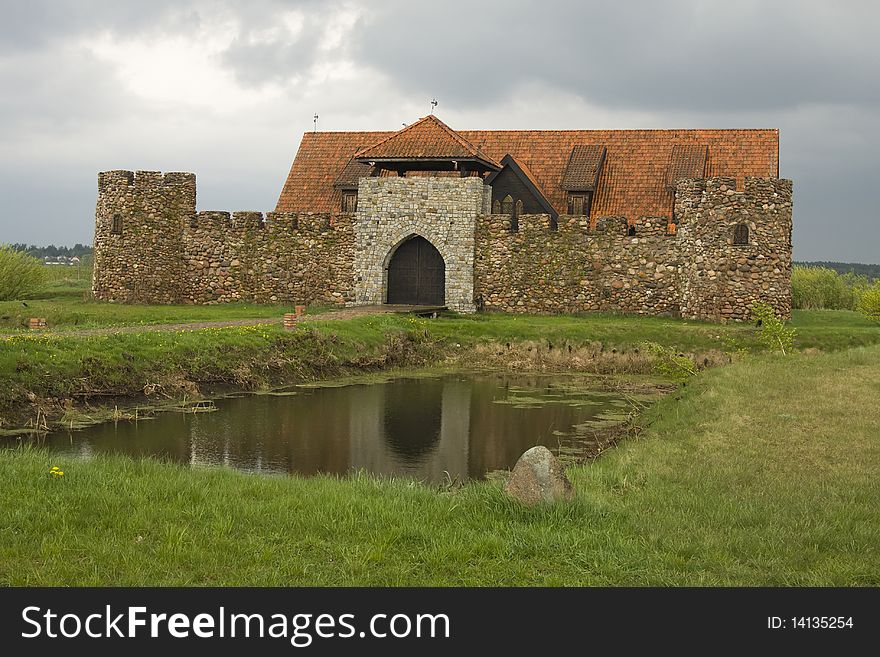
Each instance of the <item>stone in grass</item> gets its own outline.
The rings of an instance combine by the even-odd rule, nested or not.
[[[504,489],[507,494],[528,506],[534,506],[542,502],[551,503],[561,500],[570,500],[574,498],[575,492],[573,486],[566,476],[557,458],[545,446],[536,446],[526,451],[518,460]]]

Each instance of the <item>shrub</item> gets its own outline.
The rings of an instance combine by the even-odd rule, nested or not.
[[[794,338],[796,334],[795,329],[786,329],[784,321],[777,317],[772,307],[765,303],[757,303],[752,308],[752,316],[759,324],[758,340],[764,347],[770,350],[779,349],[783,355],[792,350]]]
[[[798,309],[834,309],[855,310],[861,296],[868,287],[867,277],[850,273],[841,274],[832,269],[824,267],[816,267],[794,266],[792,273],[792,306]]]
[[[0,245],[0,300],[10,300],[27,298],[39,290],[46,280],[46,274],[45,269],[41,261],[22,252],[17,251],[6,245]]]
[[[654,369],[657,374],[670,378],[679,383],[683,383],[696,374],[696,368],[690,357],[680,354],[672,349],[655,342],[642,342],[642,348],[656,357]]]
[[[870,319],[880,322],[880,282],[875,282],[873,286],[867,289],[861,296],[857,309]]]

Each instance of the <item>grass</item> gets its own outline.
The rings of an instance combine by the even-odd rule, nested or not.
[[[650,341],[684,350],[719,349],[729,351],[753,345],[753,327],[740,324],[721,325],[699,321],[605,313],[592,313],[583,315],[539,316],[496,314],[461,315],[450,314],[430,324],[432,335],[449,343],[470,344],[489,341],[543,341],[580,344],[600,342],[610,347],[627,348]],[[44,290],[25,307],[20,301],[0,302],[0,331],[23,333],[30,317],[45,317],[50,328],[61,333],[78,329],[240,320],[279,319],[283,313],[292,311],[291,304],[268,305],[245,303],[210,305],[138,305],[85,301],[90,283],[88,270],[71,267],[46,267],[52,277]],[[880,327],[855,311],[794,310],[790,326],[799,331],[795,347],[834,350],[880,343]],[[386,321],[390,330],[401,330],[403,319],[360,318],[352,321],[316,325],[319,330],[349,335],[353,339]],[[309,307],[310,315],[327,311],[328,307]]]
[[[298,382],[308,378],[343,375],[354,370],[371,370],[396,365],[422,364],[442,354],[479,358],[478,343],[536,343],[534,349],[549,351],[552,346],[601,344],[605,350],[632,350],[647,340],[678,350],[700,352],[758,349],[754,327],[625,315],[550,316],[546,317],[497,315],[452,315],[434,320],[398,315],[364,316],[348,320],[314,321],[291,333],[275,325],[93,335],[59,332],[54,333],[20,332],[0,337],[0,429],[19,423],[33,398],[54,400],[56,416],[67,400],[82,402],[93,398],[141,395],[145,389],[164,395],[192,394],[199,386],[224,385],[249,388]],[[850,311],[797,311],[791,325],[798,329],[796,347],[831,351],[880,342],[880,326]],[[150,314],[151,321],[174,316],[177,320],[230,318],[251,312],[246,306],[125,306],[79,303],[93,323],[100,314],[119,322]]]
[[[131,305],[84,301],[82,290],[61,287],[47,290],[38,298],[26,301],[27,307],[19,301],[0,302],[0,331],[12,332],[24,330],[30,317],[45,317],[49,327],[56,330],[66,330],[123,326],[165,324],[271,318],[279,321],[284,312],[292,312],[292,306],[242,303],[200,306],[172,305]]]
[[[44,412],[56,418],[71,405],[103,397],[140,397],[146,391],[160,398],[199,395],[196,386],[230,386],[247,389],[394,366],[423,364],[434,352],[428,347],[421,349],[422,336],[401,323],[394,333],[382,325],[330,335],[305,327],[292,331],[269,325],[82,336],[67,334],[22,334],[0,337],[0,424],[21,426],[22,412],[31,413],[29,401],[44,400]]]
[[[496,314],[463,315],[432,324],[433,332],[448,339],[469,344],[486,340],[506,341],[525,340],[580,344],[597,341],[609,346],[630,347],[650,341],[684,350],[729,349],[754,346],[754,326],[739,323],[723,325],[693,320],[600,313],[571,316],[540,316]],[[880,343],[880,325],[853,311],[794,311],[790,326],[799,332],[795,343],[798,348],[819,348],[825,350],[835,350]]]
[[[224,469],[190,469],[165,463],[111,458],[55,463],[43,450],[23,449],[0,452],[0,499],[4,537],[0,544],[0,585],[746,585],[880,585],[880,479],[880,345],[821,355],[753,356],[732,365],[703,372],[677,394],[656,404],[641,421],[647,428],[594,463],[569,470],[579,495],[574,503],[529,510],[505,498],[496,482],[471,485],[457,492],[441,492],[403,481],[385,481],[365,476],[348,479],[251,476]],[[53,479],[47,472],[57,464],[66,476]]]
[[[244,319],[280,319],[284,312],[293,312],[293,304],[268,304],[240,303],[217,305],[156,305],[108,303],[89,300],[91,281],[91,269],[73,266],[44,266],[49,279],[41,291],[26,301],[0,301],[0,331],[21,333],[27,326],[30,317],[46,318],[49,328],[60,331],[94,328],[239,320]],[[309,308],[309,313],[317,313],[328,309],[323,307]]]

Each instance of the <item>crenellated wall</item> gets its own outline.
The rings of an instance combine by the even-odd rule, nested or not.
[[[353,300],[353,214],[271,213],[196,211],[196,183],[194,174],[149,172],[112,171],[99,174],[99,191],[96,211],[94,296],[98,299],[142,303],[183,303],[202,304],[240,301],[344,304]],[[120,233],[114,233],[114,217],[118,217]]]
[[[196,176],[186,173],[110,171],[101,173],[96,211],[94,295],[97,299],[150,303],[290,302],[353,305],[384,302],[389,258],[401,241],[416,233],[431,241],[445,259],[447,306],[463,312],[476,308],[519,313],[563,313],[615,311],[726,321],[748,319],[755,302],[766,301],[782,316],[791,316],[792,182],[773,178],[746,178],[740,191],[732,178],[687,179],[678,184],[672,225],[667,217],[642,217],[631,235],[627,217],[599,217],[591,228],[589,218],[561,215],[554,230],[549,215],[522,215],[514,232],[509,216],[486,214],[491,191],[477,178],[362,178],[357,213],[341,214],[226,212],[196,212]],[[734,244],[737,225],[748,226],[748,244]]]
[[[199,212],[184,231],[183,250],[186,278],[182,300],[187,303],[231,302],[243,300],[265,303],[288,301],[342,305],[352,300],[353,215],[273,213],[245,212]]]
[[[519,230],[511,233],[509,216],[489,215],[479,218],[476,245],[476,292],[479,305],[488,310],[530,313],[569,313],[589,311],[621,311],[648,314],[676,314],[678,310],[678,246],[674,235],[667,235],[667,218],[660,218],[640,224],[634,237],[629,235],[625,217],[608,217],[597,219],[595,229],[590,230],[588,217],[558,216],[558,230],[552,230],[549,215],[525,215],[519,218]]]
[[[714,320],[748,320],[752,306],[759,301],[769,303],[779,315],[788,318],[791,313],[792,225],[792,180],[745,177],[744,189],[737,191],[734,178],[717,177],[679,182],[676,193],[675,216],[678,221],[678,238],[682,264],[680,279],[682,314],[687,317]],[[748,227],[748,245],[734,245],[734,231],[739,223]]]
[[[766,301],[783,317],[791,317],[791,283],[792,181],[767,178],[746,178],[743,190],[737,191],[734,178],[709,178],[679,182],[676,194],[675,224],[670,226],[667,217],[644,217],[634,224],[635,235],[629,233],[626,217],[602,217],[591,230],[585,217],[559,216],[557,231],[551,229],[549,215],[527,215],[520,218],[518,232],[510,231],[510,218],[499,214],[479,217],[476,236],[475,291],[479,305],[488,310],[531,313],[617,311],[723,321],[749,319],[753,304]],[[749,227],[748,244],[734,245],[735,226],[744,223]]]

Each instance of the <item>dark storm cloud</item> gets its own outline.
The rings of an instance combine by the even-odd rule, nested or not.
[[[875,81],[880,60],[874,34],[880,21],[880,5],[869,3],[643,1],[603,2],[512,2],[448,3],[442,9],[405,1],[383,3],[372,11],[358,34],[355,46],[359,59],[388,73],[401,83],[424,94],[437,94],[460,103],[490,102],[508,95],[525,82],[536,81],[556,86],[601,105],[652,110],[749,111],[772,110],[810,102],[878,102],[880,87]]]
[[[16,1],[0,2],[3,19],[0,23],[0,54],[17,51],[45,48],[58,40],[109,32],[128,35],[191,29],[199,20],[197,12],[185,3],[168,0],[156,0],[126,3],[112,0],[82,0],[78,1],[38,0]]]
[[[590,127],[597,114],[611,127],[780,127],[782,175],[795,179],[795,257],[880,262],[880,229],[870,182],[880,173],[875,154],[880,150],[880,47],[873,31],[880,22],[880,6],[872,2],[711,2],[704,0],[661,2],[520,2],[308,1],[157,0],[149,3],[104,0],[0,2],[0,241],[89,241],[92,229],[95,171],[116,166],[155,168],[193,167],[200,174],[200,204],[271,207],[296,145],[294,133],[311,127],[308,117],[319,108],[322,117],[336,117],[335,129],[351,128],[365,107],[387,122],[370,127],[383,130],[400,124],[401,100],[439,98],[441,119],[455,113],[466,128]],[[286,90],[267,105],[219,118],[214,110],[172,98],[139,98],[112,57],[99,56],[88,46],[103,39],[115,44],[163,38],[194,39],[196,34],[222,44],[214,59],[246,95],[271,87]],[[340,81],[327,76],[302,86],[312,67],[333,66],[325,51],[340,13],[351,10],[358,19],[332,57],[347,59],[355,74]],[[552,101],[562,98],[583,102],[584,122],[562,125]],[[516,105],[530,102],[529,92],[543,94],[549,109],[539,125],[517,113]],[[303,29],[290,31],[284,15],[295,11]]]

